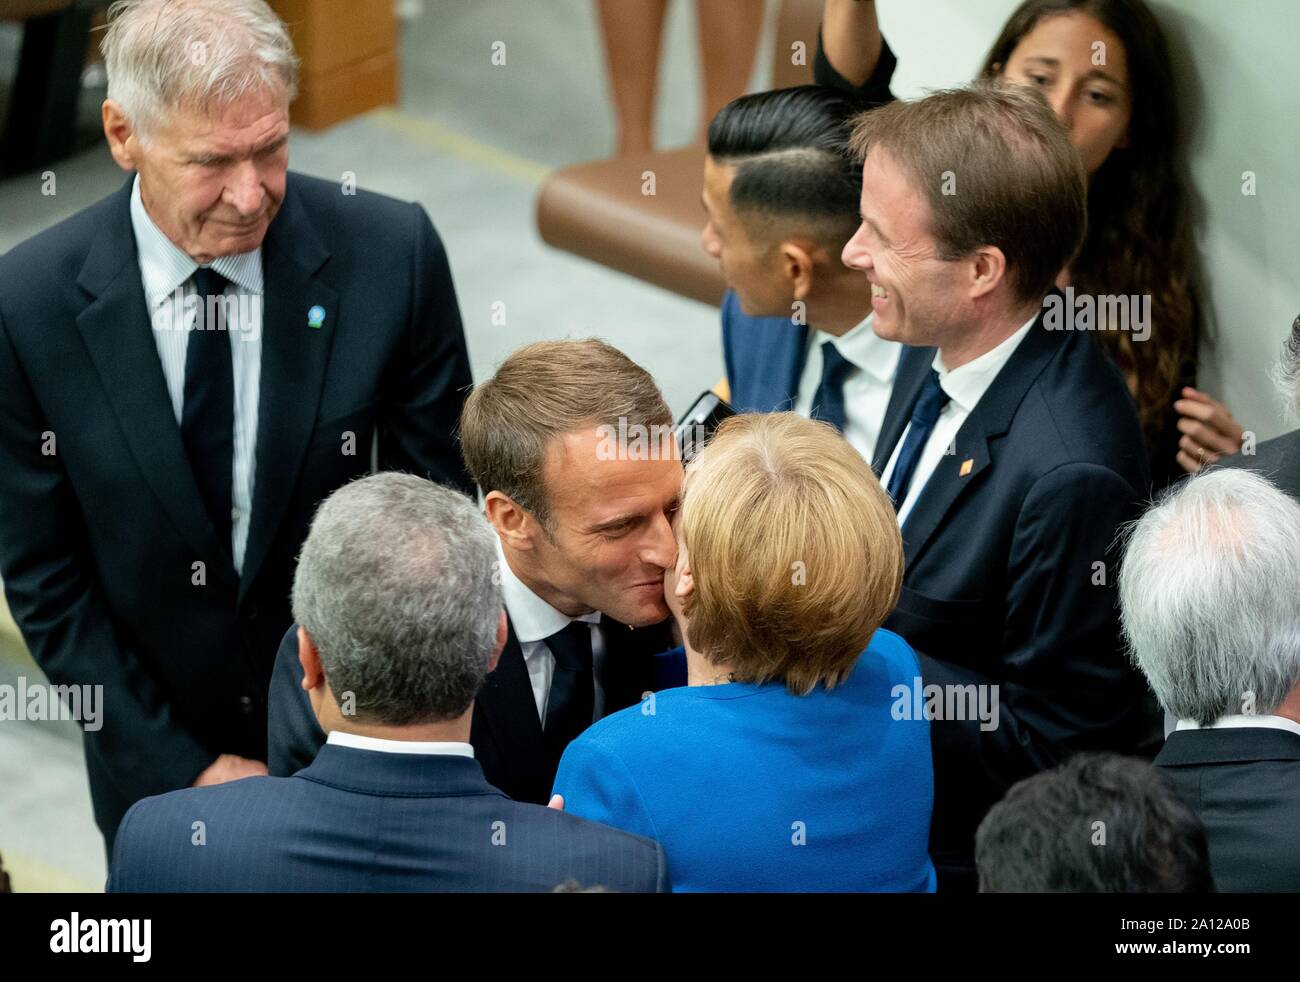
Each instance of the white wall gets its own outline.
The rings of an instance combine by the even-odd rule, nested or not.
[[[1173,53],[1188,144],[1188,163],[1200,220],[1197,235],[1209,291],[1208,337],[1203,338],[1200,385],[1232,408],[1240,423],[1263,439],[1294,427],[1282,415],[1281,398],[1268,381],[1282,342],[1300,309],[1300,1],[1288,0],[1156,0],[1151,4],[1166,31]],[[903,98],[970,81],[1017,0],[877,0],[881,25],[899,59],[893,90]],[[1242,195],[1242,173],[1256,174],[1256,195]]]

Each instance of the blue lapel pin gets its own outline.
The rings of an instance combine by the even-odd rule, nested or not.
[[[321,305],[314,305],[309,310],[307,314],[307,321],[309,328],[318,329],[322,327],[326,316],[326,311]]]

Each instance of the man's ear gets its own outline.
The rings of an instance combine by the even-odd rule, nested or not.
[[[106,99],[101,106],[102,125],[111,154],[120,168],[127,171],[138,170],[134,151],[138,141],[130,122],[115,101]]]
[[[506,612],[503,607],[499,618],[494,649],[489,659],[488,668],[489,673],[495,670],[508,637],[508,621]]]
[[[778,248],[780,269],[790,288],[791,294],[795,300],[805,300],[812,290],[815,263],[811,251],[803,244],[792,241],[783,241]]]
[[[990,293],[1003,283],[1007,275],[1007,264],[1005,256],[1001,249],[995,246],[981,246],[975,252],[969,266],[970,274],[970,299],[974,300]]]
[[[300,625],[297,630],[298,644],[298,657],[304,673],[301,685],[303,689],[310,692],[324,684],[324,676],[317,648],[304,627]]]
[[[519,551],[532,549],[538,523],[531,514],[502,492],[493,489],[485,496],[484,507],[486,516],[504,543]]]

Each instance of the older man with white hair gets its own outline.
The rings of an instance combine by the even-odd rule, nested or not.
[[[1121,569],[1119,586],[1123,626],[1132,657],[1176,724],[1155,761],[1206,825],[1214,878],[1222,891],[1300,891],[1300,504],[1257,474],[1242,470],[1215,470],[1180,485],[1134,524]]]
[[[0,572],[12,611],[37,662],[54,683],[103,685],[103,726],[84,737],[95,817],[109,844],[130,803],[159,792],[266,773],[266,693],[279,638],[292,621],[288,603],[294,560],[317,502],[376,462],[470,490],[452,434],[471,377],[457,304],[443,245],[421,207],[288,171],[289,106],[295,94],[298,64],[285,26],[262,0],[125,0],[112,7],[103,46],[109,82],[102,123],[112,157],[131,176],[120,190],[0,257]]]

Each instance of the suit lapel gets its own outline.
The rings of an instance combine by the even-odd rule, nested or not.
[[[551,766],[546,759],[542,727],[526,663],[512,623],[508,621],[508,638],[496,667],[489,675],[477,698],[475,705],[489,727],[502,759],[509,762],[512,771],[525,774],[544,773]]]
[[[904,349],[897,371],[871,464],[873,470],[878,477],[882,476],[890,458],[909,421],[927,373],[933,362],[935,349],[909,347]]]
[[[942,457],[917,499],[901,530],[903,540],[906,566],[910,567],[916,556],[933,535],[956,500],[975,483],[979,475],[990,463],[988,440],[977,407],[964,422],[954,442],[956,452]]]
[[[95,298],[77,317],[77,326],[129,447],[143,475],[177,529],[196,553],[209,559],[210,572],[230,566],[228,558],[217,564],[215,558],[227,555],[205,511],[185,452],[152,330],[139,265],[129,206],[132,176],[113,204],[113,214],[91,246],[77,283]]]
[[[654,625],[639,629],[634,629],[605,615],[601,620],[601,632],[606,651],[599,682],[604,692],[604,716],[640,702],[643,693],[654,689],[655,655],[674,646],[666,624]]]
[[[907,569],[941,525],[944,518],[955,502],[980,480],[980,475],[991,466],[990,442],[1006,433],[1025,395],[1049,361],[1060,348],[1059,338],[1045,329],[1041,310],[1038,318],[961,426],[954,441],[954,453],[944,455],[920,493],[902,528]]]
[[[241,603],[273,543],[281,518],[295,489],[305,450],[314,428],[333,339],[339,327],[338,293],[316,275],[330,255],[303,211],[291,175],[282,209],[273,221],[263,245],[263,272],[264,290],[261,368],[253,510],[240,590]],[[323,327],[308,327],[308,311],[318,306],[326,312]]]

